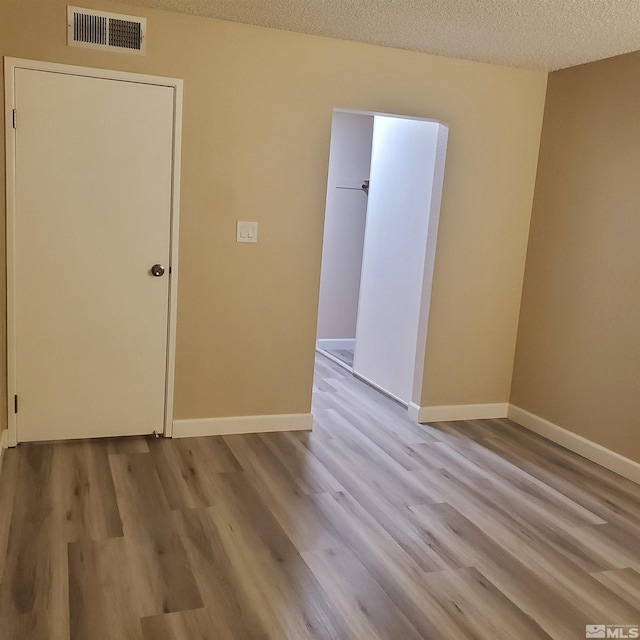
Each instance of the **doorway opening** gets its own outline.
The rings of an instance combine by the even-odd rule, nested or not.
[[[437,121],[397,115],[336,109],[333,113],[326,203],[316,348],[322,354],[405,406],[413,402],[420,405],[428,320],[448,132],[447,125]]]

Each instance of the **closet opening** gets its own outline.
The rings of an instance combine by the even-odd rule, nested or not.
[[[322,354],[405,406],[420,402],[431,293],[448,132],[447,125],[437,121],[406,116],[336,109],[333,113],[326,203],[316,348]]]

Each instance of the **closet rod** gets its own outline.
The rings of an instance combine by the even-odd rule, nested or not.
[[[336,186],[337,189],[346,190],[351,190],[362,191],[366,194],[368,195],[369,187],[369,180],[365,180],[360,187],[358,187]]]

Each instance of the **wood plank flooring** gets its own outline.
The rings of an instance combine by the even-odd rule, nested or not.
[[[354,356],[354,349],[330,349],[325,352],[336,358],[348,366],[348,367],[353,368]]]
[[[317,356],[313,432],[170,440],[146,438],[26,445],[7,451],[0,480],[0,639],[5,640],[501,640],[583,639],[586,624],[640,624],[640,487],[503,419],[418,425],[406,418],[406,411],[321,355]]]

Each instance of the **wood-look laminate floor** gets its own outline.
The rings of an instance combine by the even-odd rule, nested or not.
[[[330,349],[325,351],[335,358],[336,358],[342,362],[350,368],[353,368],[354,356],[354,349]]]
[[[501,419],[418,426],[407,419],[405,411],[322,356],[318,356],[314,406],[315,432],[172,440],[142,438],[23,446],[6,453],[0,484],[0,639],[5,640],[303,640],[315,638],[338,640],[583,639],[586,624],[640,624],[640,487]]]

